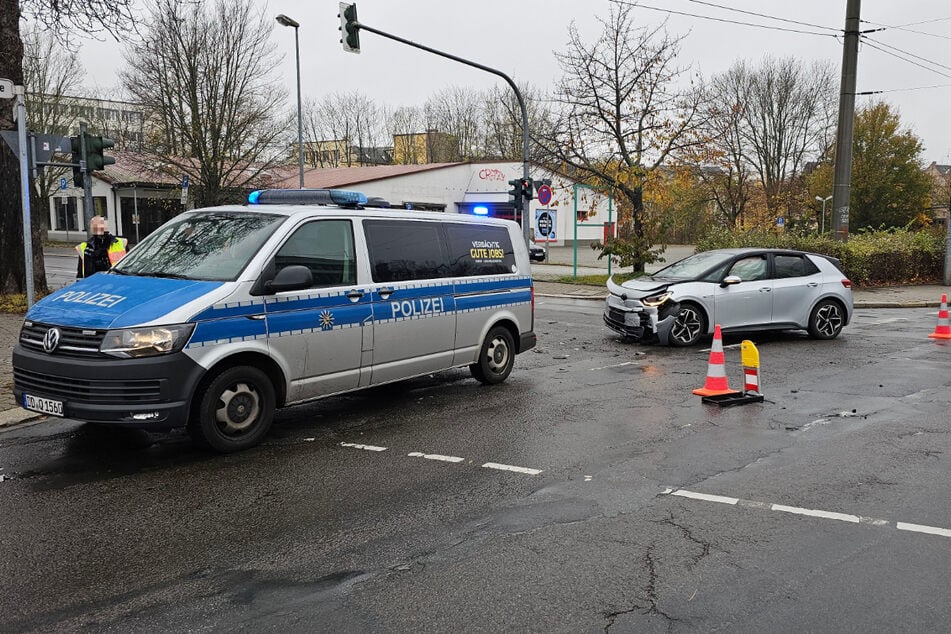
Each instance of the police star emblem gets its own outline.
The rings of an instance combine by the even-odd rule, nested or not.
[[[334,325],[334,317],[332,313],[328,310],[324,310],[320,315],[320,328],[325,331],[332,330]]]

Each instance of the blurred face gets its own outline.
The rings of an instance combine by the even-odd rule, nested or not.
[[[97,216],[91,220],[90,225],[91,230],[93,235],[101,235],[105,233],[106,225],[104,218]]]

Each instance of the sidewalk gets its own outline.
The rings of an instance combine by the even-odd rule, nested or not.
[[[576,268],[572,260],[573,254],[571,248],[553,248],[549,255],[556,263],[533,263],[536,297],[564,298],[603,301],[607,294],[605,287],[573,284],[554,281],[563,276],[572,276]],[[39,417],[19,407],[13,396],[12,350],[18,337],[23,316],[18,314],[0,313],[0,359],[0,428],[34,418]],[[939,307],[942,294],[951,292],[951,287],[940,285],[884,287],[853,289],[855,309]],[[579,248],[578,275],[606,274],[608,265],[587,254],[582,267],[580,263],[583,249]],[[647,268],[654,271],[662,267],[662,263]]]

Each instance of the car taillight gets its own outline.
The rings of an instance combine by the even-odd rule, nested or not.
[[[845,278],[841,280],[842,285],[846,288],[851,288],[852,284],[850,280],[846,278]]]

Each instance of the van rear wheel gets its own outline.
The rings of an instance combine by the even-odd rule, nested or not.
[[[515,352],[514,341],[510,332],[505,327],[497,326],[489,331],[481,347],[477,362],[469,366],[472,376],[484,384],[498,384],[505,380],[511,372],[514,365]]]
[[[249,366],[236,366],[223,371],[210,381],[198,397],[197,415],[189,424],[189,432],[196,441],[220,452],[227,453],[246,449],[259,443],[272,425],[275,406],[275,390],[268,376],[257,368]]]

